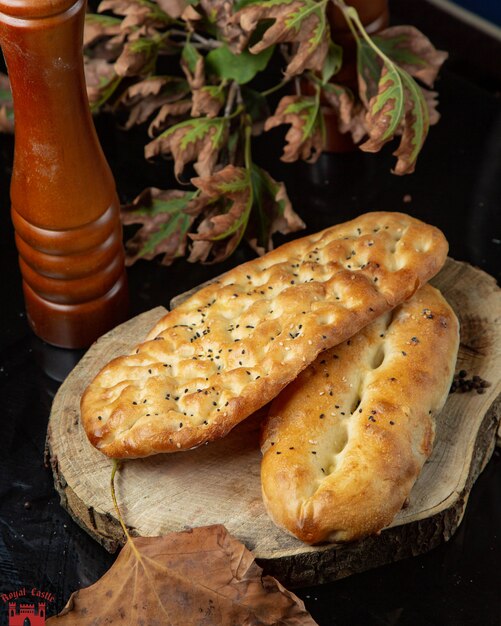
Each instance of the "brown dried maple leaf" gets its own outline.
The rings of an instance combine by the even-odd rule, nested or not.
[[[173,18],[177,18],[182,15],[185,10],[190,4],[187,0],[156,0],[160,8],[168,15]]]
[[[345,133],[349,132],[354,142],[358,143],[367,133],[365,122],[366,111],[362,103],[354,97],[350,90],[340,85],[330,83],[324,87],[323,95],[327,102],[337,112],[337,121],[340,132]]]
[[[220,37],[225,41],[236,51],[242,51],[245,47],[249,38],[243,31],[241,27],[234,21],[232,16],[234,3],[234,0],[200,0],[200,5],[208,20],[216,26]]]
[[[382,69],[377,92],[370,100],[367,113],[365,117],[365,123],[370,137],[360,147],[363,151],[372,152],[378,152],[384,144],[392,139],[399,128],[403,118],[405,105],[403,94],[402,79],[395,67],[384,65]]]
[[[145,146],[145,155],[147,159],[162,154],[172,154],[175,161],[174,171],[177,179],[179,178],[186,164],[193,161],[196,172],[202,177],[207,177],[211,175],[217,162],[219,151],[226,141],[228,128],[228,121],[223,118],[209,118],[204,117],[187,120],[168,129],[151,142]]]
[[[433,87],[434,82],[441,67],[448,57],[448,52],[437,50],[426,36],[413,26],[396,26],[385,29],[374,36],[374,40],[392,60],[398,63],[400,67],[406,71],[412,76],[419,79],[429,87]]]
[[[412,173],[415,169],[416,160],[426,138],[429,128],[429,118],[427,108],[427,103],[425,97],[412,97],[412,95],[405,98],[405,110],[403,118],[401,139],[397,150],[393,153],[398,159],[393,172],[398,175],[402,175]],[[422,95],[423,90],[416,86],[413,87]]]
[[[158,45],[155,40],[148,37],[133,39],[130,38],[125,44],[121,53],[114,65],[116,73],[120,76],[125,77],[130,77],[144,75],[154,68],[158,53]]]
[[[181,119],[185,119],[188,113],[190,113],[192,109],[192,100],[186,99],[162,105],[159,111],[148,127],[148,134],[150,137],[154,137],[161,133],[166,129],[174,124],[178,123]]]
[[[169,190],[165,191],[157,188],[147,188],[129,204],[121,208],[121,218],[124,225],[139,224],[143,225],[126,244],[126,264],[131,265],[139,259],[151,260],[162,253],[162,265],[169,265],[177,258],[185,255],[187,244],[187,234],[196,217],[196,212],[188,209],[189,203],[193,196],[193,192],[186,192],[179,190]]]
[[[189,88],[186,82],[182,79],[177,77],[163,76],[151,76],[132,85],[124,92],[120,99],[120,104],[130,109],[130,113],[125,125],[127,129],[134,125],[143,123],[149,119],[152,114],[164,105],[174,103],[179,103],[189,92]],[[150,127],[151,132],[160,132],[161,123],[159,119],[157,123],[153,123]],[[181,112],[177,111],[176,116],[184,113],[186,107],[180,107],[184,110]],[[163,120],[166,116],[165,110],[162,115]]]
[[[240,232],[246,225],[251,206],[252,196],[249,172],[245,168],[236,167],[230,164],[215,174],[206,178],[198,177],[191,180],[192,184],[202,192],[193,202],[196,207],[211,205],[218,203],[219,209],[217,213],[207,218],[200,224],[197,233],[189,235],[194,240],[216,240],[225,238],[236,232]]]
[[[112,93],[120,79],[115,72],[114,65],[101,58],[92,58],[84,57],[84,65],[87,93],[91,108],[98,107],[102,101],[106,100],[111,89]]]
[[[102,38],[121,36],[121,20],[115,17],[98,15],[90,13],[85,15],[84,36],[83,42],[85,47],[90,46],[98,40]]]
[[[264,127],[266,131],[280,124],[290,124],[291,126],[285,137],[286,143],[281,160],[285,162],[292,162],[301,159],[311,162],[316,161],[320,155],[324,144],[323,131],[323,122],[318,100],[310,96],[290,95],[281,99],[274,114],[266,120]]]
[[[262,575],[262,571],[244,545],[232,537],[222,525],[216,525],[152,538],[134,538],[125,545],[111,569],[92,586],[74,593],[61,613],[47,620],[47,626],[102,626],[107,625],[188,626],[219,626],[233,624],[263,626],[281,625],[286,626],[314,626],[315,622],[307,612],[302,601],[271,577]]]
[[[239,25],[246,37],[240,40],[240,46],[245,45],[261,20],[274,20],[273,24],[265,31],[262,39],[250,48],[251,52],[256,54],[277,43],[288,43],[297,44],[297,48],[285,71],[286,78],[299,74],[308,69],[320,72],[323,67],[328,51],[330,39],[330,30],[326,19],[324,3],[320,3],[315,0],[267,0],[246,6],[234,15],[232,22]]]
[[[121,23],[121,29],[127,31],[132,31],[136,30],[140,27],[144,27],[148,30],[152,29],[159,28],[170,22],[168,15],[154,2],[145,2],[141,0],[103,0],[98,7],[98,12],[111,11],[115,14],[125,16]]]

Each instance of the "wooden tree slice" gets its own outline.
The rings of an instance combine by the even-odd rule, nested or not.
[[[482,396],[474,392],[451,394],[438,420],[434,450],[412,491],[409,504],[380,535],[345,545],[307,546],[276,527],[267,516],[261,498],[259,436],[260,415],[256,414],[236,427],[226,438],[191,451],[126,461],[116,480],[119,505],[127,523],[136,535],[153,536],[190,527],[221,523],[250,549],[265,569],[289,586],[308,585],[329,581],[428,550],[451,537],[461,521],[471,487],[492,454],[501,411],[501,293],[492,277],[464,263],[449,260],[433,282],[443,293],[455,310],[461,322],[461,341],[457,367],[490,381],[491,385]],[[160,307],[141,315],[116,328],[95,343],[62,385],[54,401],[49,424],[48,443],[55,482],[62,504],[77,522],[110,551],[114,551],[124,540],[110,497],[112,462],[89,444],[80,422],[79,405],[82,392],[101,367],[111,359],[130,350],[166,311]]]

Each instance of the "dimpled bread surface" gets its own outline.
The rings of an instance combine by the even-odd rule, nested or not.
[[[263,256],[237,267],[195,294],[160,320],[142,343],[129,354],[115,359],[103,368],[86,390],[81,401],[82,422],[91,443],[108,456],[118,458],[139,457],[191,448],[226,435],[235,425],[272,399],[324,350],[342,342],[383,313],[409,298],[423,284],[438,272],[445,261],[448,247],[443,234],[437,229],[404,214],[380,212],[365,214],[351,221],[290,242]]]
[[[434,434],[434,418],[445,403],[453,376],[459,341],[457,318],[440,293],[427,284],[410,300],[377,319],[349,340],[323,353],[288,386],[273,402],[263,431],[261,476],[264,502],[268,512],[276,524],[308,543],[353,540],[379,531],[391,522],[404,503],[425,461],[431,453]]]

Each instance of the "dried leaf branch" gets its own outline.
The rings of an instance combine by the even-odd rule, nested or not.
[[[294,212],[283,185],[275,181],[252,160],[252,137],[280,125],[287,125],[282,161],[315,161],[321,153],[325,138],[323,108],[333,107],[340,131],[351,135],[362,151],[375,152],[397,138],[395,174],[412,173],[430,126],[438,121],[437,94],[431,89],[447,53],[436,50],[428,39],[412,26],[394,26],[369,37],[355,9],[343,0],[103,0],[96,13],[85,16],[85,67],[89,99],[93,111],[107,109],[119,116],[126,129],[145,124],[150,140],[145,147],[145,158],[167,157],[173,159],[175,175],[179,183],[192,185],[188,190],[147,189],[122,210],[123,222],[140,226],[127,244],[128,263],[161,255],[164,265],[185,254],[190,261],[215,262],[227,258],[244,238],[260,255],[271,248],[274,232],[291,233],[305,226]],[[335,81],[342,64],[343,50],[331,37],[327,10],[331,1],[341,10],[357,44],[358,90],[352,91]],[[0,83],[0,131],[13,127],[12,103],[4,83]],[[262,75],[273,57],[283,65],[274,85],[262,90]],[[269,109],[269,97],[276,92],[281,96],[273,113]]]

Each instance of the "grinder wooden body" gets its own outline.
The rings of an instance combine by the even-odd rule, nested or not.
[[[8,69],[13,94],[15,122],[15,154],[11,187],[12,217],[15,229],[28,319],[35,333],[47,342],[61,347],[78,348],[87,346],[99,336],[127,317],[127,290],[118,199],[113,178],[98,141],[88,106],[83,67],[82,46],[85,0],[0,0],[0,41]]]

